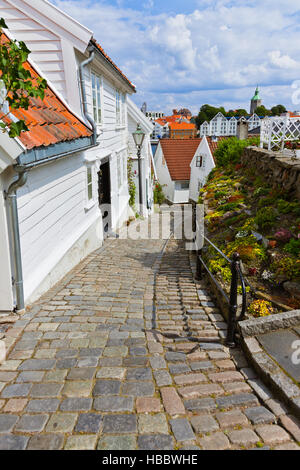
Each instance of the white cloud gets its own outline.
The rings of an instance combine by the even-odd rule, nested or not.
[[[269,54],[270,60],[272,64],[280,68],[291,69],[299,67],[299,63],[297,62],[289,56],[287,55],[281,55],[281,53],[278,49],[277,51],[271,51]]]
[[[119,1],[118,8],[107,0],[50,0],[54,3],[94,31],[94,35],[111,57],[137,86],[138,94],[134,99],[140,104],[147,99],[149,107],[185,106],[198,109],[205,102],[222,105],[231,103],[232,107],[250,107],[248,102],[253,94],[253,89],[258,82],[262,88],[261,94],[267,107],[281,102],[291,108],[291,83],[300,78],[300,63],[294,59],[299,56],[297,36],[299,32],[299,7],[294,0],[286,0],[283,8],[281,0],[198,0],[198,7],[187,15],[183,1],[181,14],[160,12],[155,1],[156,10],[150,9],[154,0],[143,0],[140,9],[127,7],[135,2]],[[166,0],[170,5],[170,12],[173,8],[173,2]],[[277,90],[273,94],[268,90]]]

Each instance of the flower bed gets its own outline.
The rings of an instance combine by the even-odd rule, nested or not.
[[[250,297],[250,305],[247,312],[254,316],[263,316],[285,310],[300,308],[300,203],[280,188],[273,187],[253,170],[238,164],[229,163],[224,167],[217,168],[211,172],[207,185],[200,192],[200,201],[204,201],[206,209],[205,222],[209,238],[230,258],[235,251],[239,253],[241,258],[243,271],[246,278]],[[208,248],[205,255],[210,270],[214,273],[225,290],[229,292],[231,276],[229,265],[212,249]]]

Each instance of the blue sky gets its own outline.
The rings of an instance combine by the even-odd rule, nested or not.
[[[202,104],[208,103],[229,109],[248,108],[256,86],[260,85],[262,98],[267,107],[281,103],[291,110],[300,109],[300,1],[291,0],[210,0],[50,0],[56,5],[92,30],[94,35],[106,51],[137,87],[138,92],[133,99],[139,105],[146,101],[149,109],[170,112],[173,108],[188,107],[196,114]]]

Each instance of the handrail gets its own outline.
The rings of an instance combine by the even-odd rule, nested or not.
[[[237,323],[245,318],[245,316],[247,305],[247,295],[245,281],[242,272],[240,262],[240,257],[238,253],[233,253],[232,259],[229,258],[201,232],[203,239],[207,242],[230,264],[232,276],[231,281],[230,296],[228,297],[205,263],[202,257],[202,248],[197,250],[197,268],[196,275],[197,279],[202,279],[202,266],[204,267],[212,279],[218,289],[223,296],[225,300],[229,305],[229,314],[226,344],[230,347],[235,347],[235,338]],[[242,291],[242,306],[240,314],[237,319],[237,313],[238,307],[237,303],[238,295],[238,286],[240,280]]]

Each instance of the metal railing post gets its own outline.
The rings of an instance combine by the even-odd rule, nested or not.
[[[200,260],[200,258],[202,255],[202,250],[198,250],[197,253],[197,257],[196,274],[196,280],[202,280],[202,264]]]
[[[229,311],[228,328],[227,332],[226,345],[230,347],[235,347],[235,341],[236,319],[237,308],[238,286],[238,279],[239,273],[238,275],[239,263],[239,253],[234,253],[232,258],[231,269],[232,276],[231,283],[230,298]]]

